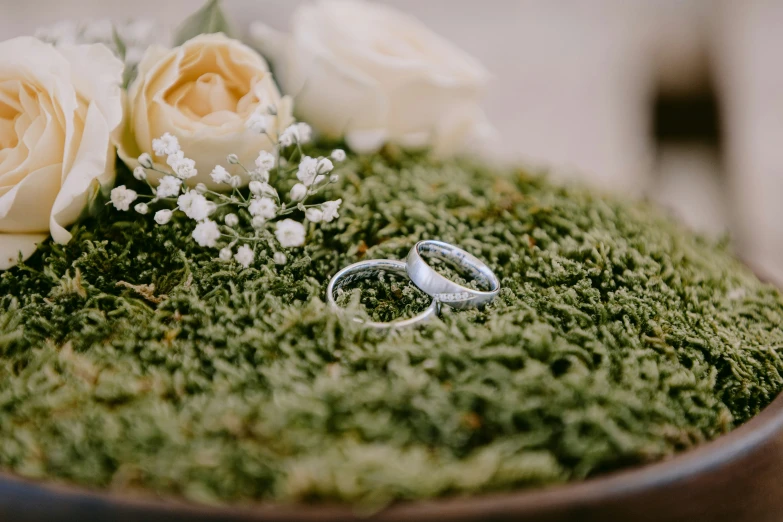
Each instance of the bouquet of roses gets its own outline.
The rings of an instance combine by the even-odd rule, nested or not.
[[[259,243],[281,264],[286,262],[285,249],[301,247],[307,240],[308,224],[328,223],[338,218],[342,199],[323,200],[323,188],[338,183],[347,154],[341,147],[321,156],[307,151],[314,136],[333,142],[340,140],[355,153],[369,153],[391,142],[405,148],[428,148],[441,155],[459,151],[487,128],[478,101],[488,75],[478,63],[415,21],[385,6],[354,0],[327,0],[303,6],[294,14],[292,33],[286,36],[255,22],[245,43],[239,40],[216,0],[212,0],[183,23],[168,46],[162,44],[155,23],[139,19],[121,25],[106,21],[78,24],[66,21],[39,31],[35,37],[21,37],[0,43],[0,270],[30,256],[42,241],[69,242],[69,229],[102,193],[117,211],[140,213],[163,227],[178,213],[197,222],[191,236],[201,247],[214,248],[219,259],[248,267],[257,258]],[[273,78],[266,59],[272,60],[279,78]]]

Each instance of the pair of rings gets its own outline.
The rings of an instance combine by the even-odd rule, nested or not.
[[[419,289],[432,297],[432,301],[428,308],[412,318],[388,322],[360,321],[367,327],[379,329],[398,328],[412,326],[425,322],[439,314],[441,303],[460,309],[483,306],[493,300],[500,290],[499,280],[492,270],[482,261],[465,251],[448,243],[432,240],[425,240],[415,244],[404,261],[386,259],[361,261],[348,266],[339,271],[330,281],[327,288],[327,302],[335,309],[340,309],[335,300],[335,292],[356,281],[384,271],[409,278]],[[448,279],[433,269],[422,256],[423,253],[446,262],[463,274],[470,277],[487,290],[478,290],[460,285]]]

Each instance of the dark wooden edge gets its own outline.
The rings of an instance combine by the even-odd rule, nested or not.
[[[408,520],[530,520],[534,519],[559,520],[563,513],[589,512],[590,507],[620,501],[640,493],[675,487],[712,476],[731,464],[763,452],[768,445],[777,441],[783,443],[783,396],[779,396],[763,411],[749,422],[724,436],[665,461],[572,484],[519,492],[400,503],[392,506],[374,515],[373,520],[389,522]],[[8,473],[0,473],[0,520],[28,521],[105,520],[117,521],[134,520],[177,522],[235,521],[240,522],[366,520],[367,516],[340,505],[317,505],[249,504],[237,507],[204,506],[177,499],[99,491],[58,483],[27,480]],[[783,461],[772,463],[783,476]],[[783,498],[783,489],[777,494]]]

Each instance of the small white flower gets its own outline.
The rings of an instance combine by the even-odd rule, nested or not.
[[[178,176],[182,179],[189,179],[196,176],[198,174],[198,170],[195,167],[195,161],[191,159],[185,158],[180,163],[176,172]]]
[[[153,161],[151,157],[148,153],[142,153],[138,158],[138,163],[145,168],[152,168],[153,166]]]
[[[275,235],[279,243],[285,248],[303,246],[305,239],[305,229],[302,223],[300,223],[291,219],[286,219],[276,223]]]
[[[236,175],[234,175],[229,177],[228,184],[233,188],[237,188],[242,184],[242,180],[240,176]]]
[[[287,256],[284,253],[280,252],[275,252],[273,256],[273,260],[275,264],[282,265],[286,264],[287,260]]]
[[[305,144],[310,142],[312,137],[312,128],[306,123],[301,122],[296,124],[296,127],[298,136],[298,140],[300,144]]]
[[[194,191],[189,191],[179,196],[177,202],[178,208],[184,212],[188,217],[197,221],[201,221],[207,218],[209,214],[209,207],[207,199],[202,195]]]
[[[157,36],[155,32],[157,28],[156,24],[153,20],[145,19],[135,19],[120,25],[117,29],[121,37],[127,42],[139,44],[151,44]]]
[[[247,269],[253,261],[255,256],[253,250],[247,245],[242,245],[234,256],[234,259],[241,265]]]
[[[176,153],[180,151],[180,145],[176,137],[167,132],[159,138],[152,140],[152,144],[153,150],[157,156],[168,156]]]
[[[271,153],[267,151],[261,151],[255,161],[255,164],[259,170],[264,171],[268,171],[274,168],[276,160],[275,156]]]
[[[142,215],[146,215],[149,211],[149,206],[145,203],[137,203],[139,204],[135,205],[134,210],[138,213]]]
[[[238,156],[235,154],[229,154],[227,157],[227,162],[230,164],[238,164],[239,162]]]
[[[173,213],[171,210],[165,209],[157,211],[154,217],[155,222],[160,225],[164,225],[168,223],[172,219]]]
[[[292,124],[283,131],[279,138],[279,142],[282,147],[287,147],[294,144],[299,142],[299,131],[296,124]]]
[[[255,229],[260,229],[264,227],[266,223],[267,219],[262,216],[256,216],[252,218],[251,222],[251,226]]]
[[[233,255],[231,248],[227,247],[220,249],[219,255],[219,259],[224,262],[226,262],[230,261]]]
[[[274,198],[278,197],[276,189],[267,183],[258,181],[254,181],[249,184],[250,191],[254,194],[258,196],[266,196]]]
[[[270,197],[263,197],[261,198],[252,200],[248,208],[249,213],[253,216],[259,216],[268,219],[275,217],[277,209],[275,202]]]
[[[157,196],[161,198],[173,197],[179,194],[181,186],[182,181],[174,176],[167,175],[162,178],[159,185],[157,189]]]
[[[76,44],[79,36],[79,28],[74,20],[60,20],[52,25],[39,28],[35,31],[35,37],[48,43],[56,45],[64,45]]]
[[[208,191],[208,187],[203,183],[198,183],[195,187],[195,189],[198,193],[203,194],[207,192]]]
[[[297,177],[305,186],[309,186],[313,184],[318,173],[318,160],[308,156],[304,156],[300,161],[297,173]]]
[[[332,171],[334,167],[332,161],[327,158],[320,158],[318,162],[317,171],[320,174],[326,174]]]
[[[342,201],[343,200],[339,199],[334,201],[328,201],[322,204],[321,208],[323,212],[323,222],[330,222],[335,219],[340,217],[338,211]]]
[[[306,186],[301,183],[296,183],[292,188],[289,195],[292,201],[299,201],[303,200],[306,196],[308,191]]]
[[[238,225],[239,221],[238,217],[236,214],[230,213],[225,216],[224,219],[225,224],[230,227],[234,227]]]
[[[339,180],[339,176],[336,174],[332,174],[329,179],[329,180],[331,183],[335,183]]]
[[[336,149],[332,151],[331,156],[332,159],[338,162],[343,162],[346,158],[346,154],[344,150],[340,149]]]
[[[178,150],[175,152],[167,155],[166,163],[173,169],[176,169],[176,165],[182,160],[184,159],[184,151]]]
[[[81,33],[81,41],[88,43],[108,43],[112,41],[113,35],[114,27],[111,21],[107,19],[91,21],[83,25]]]
[[[146,180],[147,176],[145,168],[143,166],[139,165],[134,168],[133,173],[134,178],[140,181]]]
[[[203,247],[214,247],[220,236],[220,234],[217,223],[208,219],[198,224],[191,235],[199,245]]]
[[[255,111],[245,122],[245,127],[250,130],[257,133],[262,134],[266,132],[270,125],[270,119],[268,115],[263,114],[259,111]]]
[[[230,175],[224,167],[220,165],[216,165],[212,171],[210,175],[213,181],[217,184],[229,183]]]
[[[324,214],[322,210],[316,207],[311,207],[306,210],[305,214],[305,218],[313,223],[317,223],[323,221],[323,214]]]
[[[131,203],[137,199],[137,193],[130,189],[128,189],[123,185],[112,189],[110,196],[111,202],[117,210],[124,211],[128,211]]]
[[[195,166],[195,161],[189,158],[184,157],[184,153],[180,150],[175,153],[171,154],[167,157],[167,163],[174,171],[179,179],[188,179],[196,176],[198,172]]]
[[[249,172],[249,176],[251,180],[258,181],[265,183],[269,182],[269,172],[257,169],[255,169]]]

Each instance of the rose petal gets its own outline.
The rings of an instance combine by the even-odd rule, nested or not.
[[[226,185],[216,185],[209,175],[215,165],[225,164],[227,154],[236,153],[242,163],[251,165],[261,150],[272,150],[273,144],[269,137],[245,129],[245,121],[256,108],[274,104],[278,107],[277,126],[291,124],[290,99],[283,99],[273,81],[265,60],[250,48],[221,34],[197,36],[176,49],[149,53],[139,68],[139,77],[128,93],[130,110],[135,116],[123,124],[126,130],[117,138],[119,156],[133,169],[137,164],[137,156],[143,152],[152,153],[151,140],[168,132],[177,136],[184,155],[196,161],[199,175],[187,180],[188,185],[203,183],[212,189],[226,189]],[[155,184],[162,176],[149,172],[149,180]],[[153,157],[155,162],[168,171],[162,158]]]
[[[261,22],[255,22],[250,25],[250,41],[261,51],[263,55],[269,57],[274,62],[281,58],[288,39],[287,35]]]
[[[389,91],[390,110],[387,125],[391,139],[396,141],[403,135],[413,132],[430,132],[434,135],[437,127],[443,125],[443,121],[454,117],[454,114],[467,111],[474,112],[480,109],[481,91],[471,86],[463,86],[447,88],[432,82],[430,78],[425,77],[400,86],[393,90]]]
[[[44,93],[48,99],[55,100],[48,115],[59,122],[59,126],[64,128],[64,150],[70,150],[70,143],[74,136],[73,117],[78,108],[78,102],[76,92],[71,82],[71,64],[59,50],[34,38],[26,37],[19,37],[0,43],[0,54],[3,58],[0,68],[0,76],[21,79],[23,85],[27,82],[38,93]],[[20,99],[24,106],[26,100],[25,112],[32,110],[44,98],[33,100],[31,93],[22,87],[20,91]],[[29,153],[24,160],[35,161],[36,154]],[[19,165],[16,167],[30,171],[36,166],[29,168]],[[57,155],[62,159],[62,151]],[[63,170],[61,177],[66,174]]]
[[[0,197],[0,232],[18,232],[29,233],[49,230],[49,211],[54,203],[60,188],[60,174],[62,167],[61,163],[58,163],[39,169],[29,174],[21,181]]]
[[[286,82],[303,84],[299,91],[286,89],[295,96],[295,111],[306,118],[307,122],[328,138],[338,138],[348,129],[375,129],[386,126],[389,115],[389,100],[373,79],[366,76],[360,71],[346,67],[334,61],[328,55],[316,55],[312,61],[308,59],[291,64],[291,69],[284,69],[283,74]],[[306,76],[308,80],[299,82],[296,78]],[[303,62],[307,62],[306,70]]]
[[[91,103],[88,109],[80,146],[69,174],[62,186],[53,204],[49,225],[54,242],[67,243],[72,237],[64,228],[75,221],[95,194],[97,187],[110,185],[114,178],[114,163],[107,158],[107,151],[111,151],[113,157],[113,148],[110,148],[110,132],[109,125],[97,103]]]
[[[151,46],[146,52],[138,67],[137,77],[129,89],[127,98],[126,121],[123,126],[126,130],[118,144],[120,152],[130,158],[136,158],[143,152],[151,152],[151,140],[160,136],[153,136],[149,126],[146,109],[149,102],[148,97],[148,78],[156,78],[156,86],[163,89],[168,88],[176,78],[173,74],[161,74],[161,78],[157,77],[157,71],[165,70],[168,63],[175,60],[176,55],[170,56],[168,50],[159,46]],[[137,166],[129,164],[131,168]]]
[[[16,265],[20,254],[23,259],[28,259],[36,250],[39,244],[46,240],[48,234],[8,234],[0,233],[0,270],[6,270]]]
[[[305,4],[296,10],[292,19],[293,33],[285,38],[257,23],[251,29],[255,41],[265,50],[270,49],[283,89],[295,96],[297,114],[325,137],[337,138],[342,135],[362,152],[378,149],[382,134],[389,141],[416,148],[429,144],[460,114],[479,110],[479,102],[490,75],[476,60],[413,18],[388,6],[372,2],[349,0],[326,1]]]
[[[102,45],[54,48],[35,39],[23,37],[0,43],[0,77],[11,78],[0,85],[0,100],[4,118],[9,107],[17,110],[12,128],[18,142],[0,156],[0,270],[15,265],[19,252],[25,258],[30,256],[39,242],[45,240],[50,230],[56,241],[66,242],[71,236],[63,227],[72,223],[84,208],[99,182],[108,182],[112,170],[114,153],[110,143],[110,131],[121,122],[122,110],[120,83],[124,64]],[[11,132],[5,124],[0,130],[5,133]],[[6,135],[1,141],[10,143]]]
[[[454,155],[460,152],[475,152],[480,150],[485,144],[481,135],[489,126],[485,113],[477,106],[463,105],[443,117],[435,131],[435,135],[432,143],[434,156],[445,157]]]
[[[83,97],[94,102],[106,121],[109,128],[113,130],[119,125],[123,117],[121,84],[124,65],[106,46],[99,44],[92,45],[64,46],[59,49],[69,61],[71,66],[71,80],[76,91]]]
[[[375,152],[381,148],[388,138],[388,132],[384,129],[376,129],[372,130],[355,130],[347,132],[345,136],[346,142],[351,150],[363,154]]]

